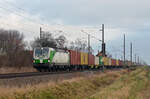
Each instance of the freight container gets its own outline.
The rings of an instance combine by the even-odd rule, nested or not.
[[[95,65],[98,66],[99,64],[99,57],[95,56]]]
[[[119,66],[119,60],[116,60],[116,66]]]
[[[109,64],[109,58],[105,57],[103,57],[104,65],[104,66],[108,66]]]
[[[111,58],[109,58],[109,66],[111,66]]]
[[[90,66],[94,66],[95,62],[95,60],[94,57],[95,59],[94,55],[90,54],[88,54],[88,65]]]
[[[119,66],[123,66],[123,64],[121,60],[119,60]]]
[[[70,63],[69,58],[70,60],[69,53],[69,52],[60,51],[56,51],[53,57],[52,63],[60,65],[69,65]]]
[[[124,64],[124,63],[121,59],[120,63],[121,61],[121,66],[125,65]]]
[[[128,61],[128,66],[131,66],[132,64],[132,62]]]
[[[80,65],[81,63],[81,61],[80,52],[71,50],[69,50],[70,54],[70,65]]]
[[[104,62],[103,61],[103,57],[101,56],[99,56],[99,65],[102,66],[103,66]]]
[[[81,54],[81,65],[88,65],[88,53],[81,52],[80,56]]]
[[[114,59],[111,60],[112,64],[110,65],[115,66],[116,66],[116,60]]]
[[[129,66],[129,61],[125,61],[125,65],[128,66]]]

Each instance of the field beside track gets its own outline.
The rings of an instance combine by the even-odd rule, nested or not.
[[[124,75],[117,80],[112,84],[109,86],[108,86],[102,90],[101,90],[95,94],[91,96],[87,99],[150,99],[150,67],[143,67],[145,68],[140,68],[128,74]]]
[[[73,78],[65,80],[61,79],[63,80],[56,82],[46,82],[34,85],[30,85],[30,84],[24,86],[18,87],[0,87],[0,99],[149,99],[150,95],[150,68],[146,67],[142,68],[139,68],[133,71],[128,70],[112,71],[108,71],[104,73],[87,75],[89,76],[85,77],[80,77],[80,76]]]

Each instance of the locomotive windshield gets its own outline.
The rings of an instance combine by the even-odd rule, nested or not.
[[[34,54],[34,58],[39,59],[40,58],[44,58],[44,59],[48,58],[49,53],[49,49],[47,48],[36,48]]]

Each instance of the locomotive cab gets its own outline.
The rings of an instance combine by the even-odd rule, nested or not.
[[[42,47],[42,48],[39,47],[34,49],[33,58],[33,64],[34,68],[36,68],[38,70],[42,69],[40,68],[45,68],[46,69],[48,67],[50,63],[50,58],[51,60],[50,55],[51,57],[50,53],[53,53],[50,51],[54,51],[54,49],[46,47]]]

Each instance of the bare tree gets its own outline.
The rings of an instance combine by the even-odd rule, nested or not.
[[[49,47],[56,48],[57,46],[56,40],[51,36],[53,35],[49,35],[48,37],[39,38],[35,38],[35,40],[33,41],[31,46],[34,48],[37,47]]]
[[[81,39],[77,38],[76,40],[71,42],[69,47],[68,48],[68,49],[75,50],[83,52],[88,52],[88,49],[87,42]],[[94,52],[93,51],[93,49],[90,45],[90,53]]]
[[[32,58],[31,54],[32,55],[31,53],[30,55],[26,53],[25,48],[25,44],[23,40],[24,38],[23,33],[22,35],[19,31],[13,30],[5,30],[1,29],[0,32],[0,46],[1,52],[0,59],[1,57],[0,62],[1,66],[8,66],[15,67],[19,67],[27,65],[31,64],[30,65],[31,67],[32,62]],[[27,62],[28,60],[28,64]]]
[[[56,39],[58,49],[59,48],[64,48],[65,46],[64,45],[66,42],[66,37],[62,35],[57,38]]]
[[[46,47],[59,48],[65,48],[64,44],[66,43],[66,37],[62,35],[56,38],[53,37],[52,34],[48,33],[46,36],[46,34],[41,38],[34,38],[36,39],[32,42],[32,46],[33,48],[38,47]]]

